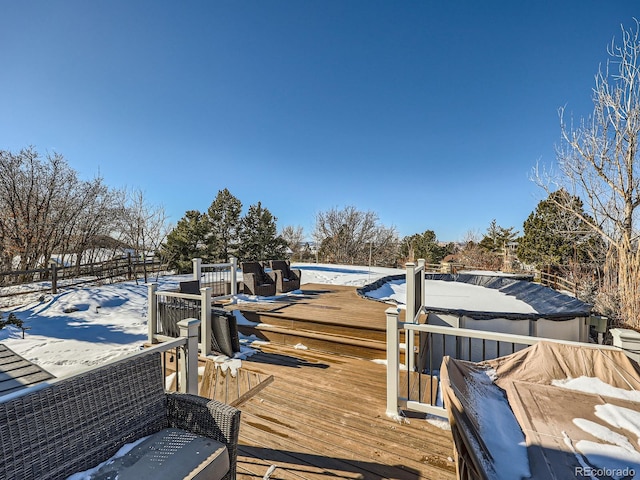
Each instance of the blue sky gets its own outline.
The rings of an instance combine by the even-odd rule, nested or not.
[[[564,106],[578,118],[592,112],[591,92],[598,67],[607,60],[606,46],[640,15],[638,0],[498,1],[257,0],[251,1],[105,1],[0,1],[0,149],[17,150],[32,144],[42,153],[58,151],[86,179],[100,174],[111,187],[142,188],[150,203],[162,205],[175,223],[190,209],[206,210],[220,189],[227,188],[247,207],[260,201],[278,218],[278,226],[301,225],[310,236],[317,212],[349,205],[376,212],[384,225],[395,226],[401,236],[433,229],[441,240],[461,240],[469,230],[484,232],[492,220],[519,229],[544,195],[529,179],[535,163],[553,164],[560,132],[557,108]]]

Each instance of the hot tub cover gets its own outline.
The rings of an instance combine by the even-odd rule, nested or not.
[[[451,423],[460,479],[480,479],[506,478],[499,461],[511,450],[508,444],[502,449],[495,439],[508,438],[507,432],[501,431],[498,417],[515,418],[525,439],[530,479],[562,479],[579,477],[598,472],[603,474],[594,478],[631,478],[640,475],[640,451],[638,443],[640,417],[640,368],[620,351],[547,342],[540,343],[508,356],[485,362],[473,363],[444,357],[441,370],[441,384],[444,402]],[[570,379],[582,379],[599,387],[588,393],[584,388],[577,391],[561,386]],[[500,394],[506,400],[499,415],[487,412],[487,400]],[[603,389],[600,381],[612,388]],[[516,460],[507,457],[506,464]]]

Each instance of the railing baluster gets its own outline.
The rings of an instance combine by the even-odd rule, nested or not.
[[[603,350],[620,350],[614,347],[588,344],[578,342],[562,341],[545,338],[441,326],[408,322],[402,323],[398,322],[398,309],[388,308],[387,312],[387,415],[397,417],[398,408],[439,415],[445,415],[444,409],[430,403],[437,393],[434,376],[436,363],[447,355],[459,359],[465,345],[468,349],[467,359],[473,358],[472,351],[477,342],[481,342],[482,361],[502,356],[503,351],[514,353],[523,346],[533,345],[542,340],[546,341],[571,345],[583,345],[590,348],[599,348]],[[398,355],[400,342],[398,334],[400,330],[405,330],[405,338],[418,332],[426,336],[423,344],[428,351],[421,351],[422,362],[418,371],[418,400],[414,400],[415,396],[411,394],[411,371],[407,371],[407,398],[399,393],[399,375],[400,365]],[[429,388],[422,388],[422,374],[428,374]],[[436,341],[442,349],[435,353],[434,346]],[[439,343],[433,338],[437,334],[441,339]],[[429,392],[429,400],[422,398]],[[508,344],[503,348],[502,343]],[[495,347],[489,348],[494,343]]]
[[[429,343],[429,364],[430,386],[430,398],[429,402],[430,404],[433,398],[433,377],[432,379],[433,373],[433,336],[431,333],[427,333],[428,337],[427,336]]]

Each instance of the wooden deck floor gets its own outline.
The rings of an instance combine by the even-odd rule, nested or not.
[[[37,365],[23,358],[4,345],[0,343],[0,395],[4,395],[36,384],[54,378],[54,376]]]
[[[242,405],[238,474],[238,479],[262,479],[271,465],[278,466],[269,478],[294,480],[339,478],[360,479],[455,479],[451,433],[428,423],[423,416],[408,419],[409,423],[399,423],[385,416],[385,367],[371,361],[328,354],[278,345],[263,345],[260,352],[243,362],[243,367],[264,376],[274,375],[274,381]]]
[[[258,323],[257,327],[240,326],[240,330],[246,335],[255,335],[259,338],[274,343],[292,346],[301,343],[316,350],[369,359],[384,358],[386,354],[386,318],[385,311],[390,305],[360,297],[353,286],[304,284],[300,292],[274,301],[254,303],[248,302],[229,306],[226,308],[239,309],[248,320]]]
[[[371,329],[384,332],[386,328],[385,317],[385,311],[390,305],[385,303],[363,298],[356,293],[356,287],[339,285],[306,284],[301,287],[301,293],[270,302],[242,303],[231,308],[239,308],[243,311],[256,313],[274,318],[291,319],[299,321],[309,320],[315,323],[322,323],[328,326],[342,326],[367,330]]]

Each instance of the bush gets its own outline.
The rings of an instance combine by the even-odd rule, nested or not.
[[[24,324],[24,321],[18,318],[14,313],[10,313],[8,319],[4,321],[0,316],[0,330],[2,330],[5,326],[9,325],[13,325],[19,328],[23,328]]]

